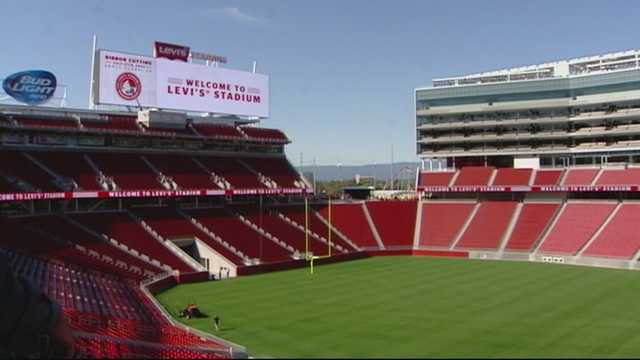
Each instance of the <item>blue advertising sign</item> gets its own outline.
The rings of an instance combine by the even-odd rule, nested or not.
[[[54,95],[57,85],[57,81],[55,75],[50,72],[42,70],[31,70],[16,73],[9,76],[3,82],[3,88],[6,93],[18,101],[30,105],[36,105],[44,103]]]

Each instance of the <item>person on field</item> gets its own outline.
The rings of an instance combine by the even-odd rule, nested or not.
[[[220,317],[216,315],[213,320],[213,324],[217,332],[218,331],[220,330]]]
[[[25,279],[17,276],[13,272],[6,257],[0,254],[0,358],[41,358],[72,357],[74,353],[74,344],[72,335],[59,305],[52,301]]]
[[[200,311],[196,304],[191,303],[187,305],[187,306],[184,310],[180,311],[179,316],[180,317],[185,317],[188,319],[199,317],[203,317],[203,315]]]

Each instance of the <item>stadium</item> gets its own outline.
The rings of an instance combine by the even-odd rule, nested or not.
[[[26,279],[62,308],[78,358],[419,357],[635,357],[640,349],[636,339],[640,326],[635,320],[640,250],[640,130],[640,51],[634,50],[462,76],[434,79],[431,86],[414,89],[417,156],[421,159],[411,200],[353,200],[320,194],[286,157],[285,148],[291,141],[283,129],[263,127],[261,121],[269,118],[269,76],[227,68],[216,62],[193,59],[187,46],[156,42],[153,57],[98,48],[94,39],[90,109],[59,107],[64,91],[50,71],[30,70],[5,75],[0,113],[0,251],[16,274]],[[48,348],[34,344],[26,351],[12,354],[47,357]]]

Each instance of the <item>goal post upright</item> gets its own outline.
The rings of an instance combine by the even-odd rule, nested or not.
[[[305,235],[305,258],[308,260],[310,258],[309,243],[309,238],[308,234],[309,230],[308,219],[308,197],[305,196],[305,227],[304,231]]]
[[[332,257],[332,247],[331,249],[332,242],[331,244],[332,237],[332,233],[331,229],[332,225],[331,201],[331,197],[329,195],[328,204],[328,253],[328,257]]]

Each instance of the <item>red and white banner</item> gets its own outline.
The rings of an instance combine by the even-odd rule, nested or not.
[[[634,185],[617,185],[595,186],[557,186],[552,186],[456,186],[452,187],[440,186],[419,186],[417,190],[420,192],[437,193],[466,193],[475,192],[486,193],[497,192],[501,193],[508,192],[596,192],[640,192],[640,186]]]
[[[109,51],[100,51],[98,57],[98,68],[96,92],[94,102],[98,104],[109,104],[131,106],[155,107],[156,102],[156,88],[155,59],[149,57]]]
[[[57,192],[25,193],[0,193],[0,202],[39,200],[103,199],[112,198],[141,198],[162,197],[166,198],[183,197],[212,196],[233,196],[262,195],[296,195],[311,194],[314,192],[310,189],[288,188],[268,189],[258,188],[256,189],[244,189],[222,190],[215,189],[203,190],[177,190],[173,191],[165,190],[141,190],[119,191],[99,191]]]
[[[175,60],[184,62],[188,62],[189,57],[190,53],[190,47],[179,45],[155,41],[154,46],[154,58],[163,58],[171,60]]]
[[[250,116],[269,117],[269,76],[261,74],[256,74],[248,72],[179,62],[162,59],[157,59],[156,63],[157,85],[157,105],[162,108],[206,112],[210,112]]]
[[[0,193],[0,202],[39,200],[55,200],[125,198],[141,198],[162,197],[167,198],[209,196],[244,196],[295,195],[314,194],[311,189],[289,188],[267,189],[261,188],[239,189],[225,190],[213,189],[191,190],[178,190],[174,191],[164,190],[138,190],[116,191],[105,191],[53,192],[29,193]],[[491,193],[532,192],[554,193],[561,192],[640,192],[640,185],[616,185],[614,186],[497,186],[475,186],[441,187],[437,186],[429,187],[418,187],[418,192],[441,193],[462,193],[466,192]]]
[[[173,51],[167,46],[159,48],[166,56],[155,58],[103,50],[98,53],[96,95],[93,100],[97,104],[106,104],[149,107],[165,109],[259,117],[267,118],[270,114],[269,79],[267,75],[184,62],[169,60],[170,56],[182,60],[185,49],[178,49],[179,45],[174,45]]]

